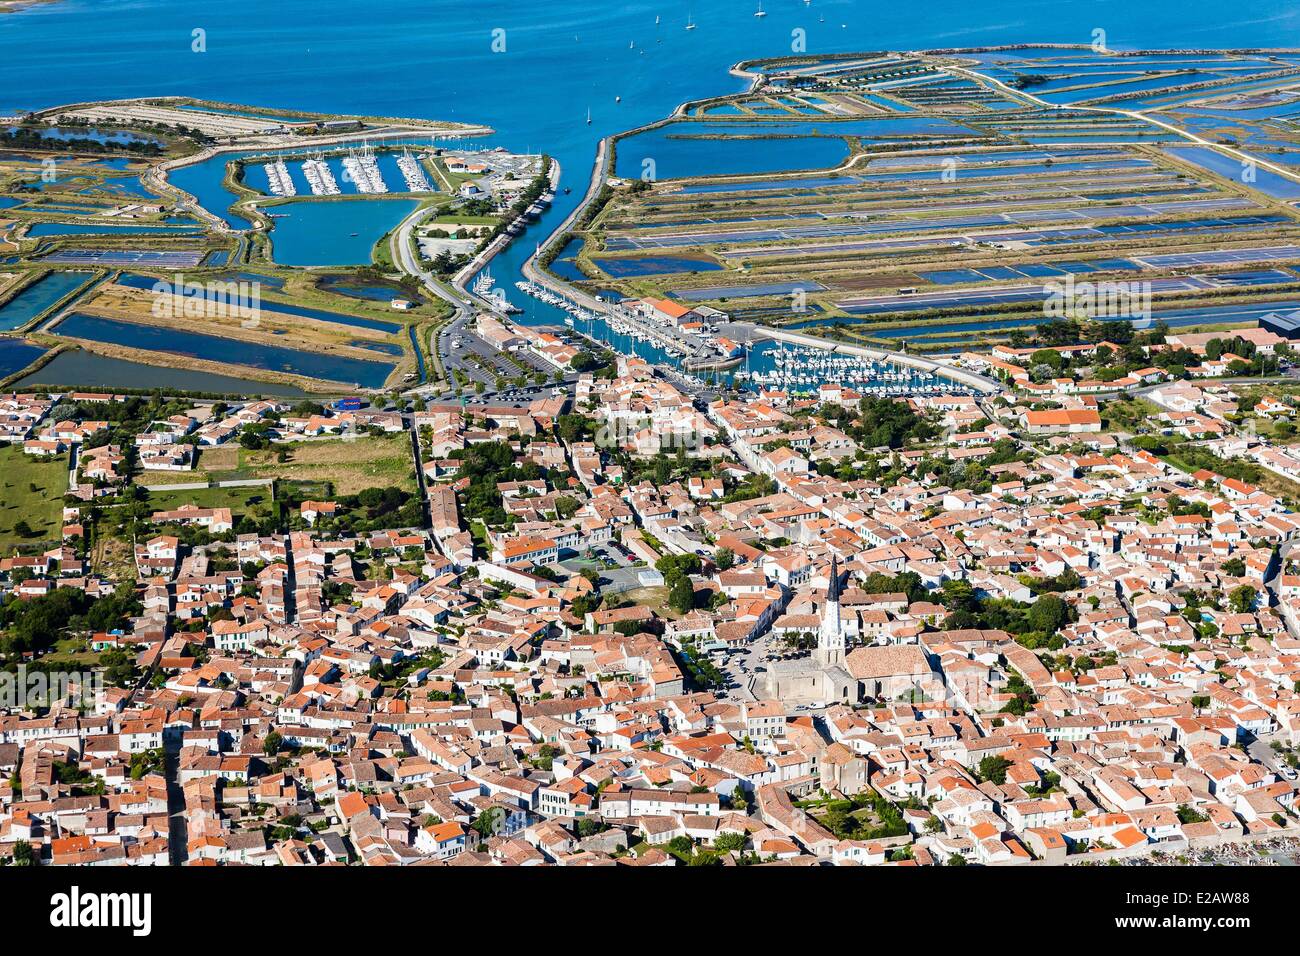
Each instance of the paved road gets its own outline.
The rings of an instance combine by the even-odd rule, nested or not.
[[[418,492],[421,504],[422,526],[423,530],[432,531],[431,513],[423,468],[418,428],[416,424],[416,416],[403,416],[407,420],[412,446]]]
[[[178,780],[179,748],[178,743],[170,743],[164,742],[164,775],[166,782],[168,825],[169,864],[173,866],[181,866],[185,864],[187,857],[188,832],[183,791]]]
[[[426,207],[411,214],[394,230],[389,239],[390,257],[399,270],[418,279],[431,294],[449,303],[455,311],[454,320],[464,321],[472,317],[472,301],[468,296],[451,291],[439,281],[435,275],[420,264],[412,249],[411,238],[414,228],[431,215],[438,211],[436,207]],[[441,365],[441,355],[434,357],[434,365]],[[435,369],[428,369],[430,375],[435,373]]]

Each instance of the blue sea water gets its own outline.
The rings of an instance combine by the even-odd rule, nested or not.
[[[660,256],[638,256],[640,257],[618,258],[601,257],[592,259],[602,269],[611,276],[617,278],[693,272],[719,271],[723,269],[722,264],[714,260],[688,257]]]
[[[754,18],[751,0],[628,0],[602,5],[583,0],[443,0],[437,3],[373,0],[362,8],[333,0],[280,0],[271,12],[260,0],[56,0],[0,16],[0,113],[93,99],[177,94],[293,110],[411,116],[485,123],[498,131],[485,142],[517,150],[544,151],[560,160],[571,195],[560,194],[552,209],[493,264],[493,273],[509,293],[523,259],[580,202],[600,137],[661,119],[683,101],[736,92],[746,84],[727,69],[742,59],[790,55],[793,30],[804,30],[808,54],[1028,42],[1091,42],[1094,28],[1103,23],[1110,48],[1300,46],[1300,8],[1268,10],[1204,0],[1085,4],[1069,0],[932,0],[922,12],[907,4],[868,4],[853,0],[771,0],[766,18]],[[526,322],[558,324],[563,315],[545,304],[513,294]],[[192,53],[193,30],[206,31],[206,53]],[[173,180],[188,189],[184,169]],[[689,13],[699,28],[684,30]]]
[[[264,382],[184,369],[155,366],[97,354],[77,348],[62,352],[38,370],[14,383],[16,390],[40,386],[75,385],[93,383],[103,386],[129,388],[170,388],[178,390],[247,395],[301,396],[305,394],[302,389],[286,384]],[[13,370],[22,369],[39,355],[17,352],[7,343],[18,343],[25,349],[38,348],[38,353],[43,355],[44,350],[16,339],[0,338],[0,370],[20,362]]]
[[[371,199],[302,200],[275,208],[274,228],[270,234],[274,262],[291,266],[329,266],[362,265],[372,262],[372,249],[381,236],[413,211],[418,204],[416,200]]]

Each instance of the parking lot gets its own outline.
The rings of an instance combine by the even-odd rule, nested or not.
[[[527,369],[523,368],[504,353],[491,346],[473,331],[473,318],[461,315],[456,317],[439,331],[437,338],[437,348],[448,377],[454,377],[454,371],[461,371],[471,382],[480,382],[489,387],[495,387],[497,377],[509,379],[524,375],[531,379],[534,374],[540,372],[552,379],[557,370],[543,359],[528,352],[513,352],[508,354],[518,358]],[[453,346],[458,341],[459,347]]]
[[[587,568],[592,568],[599,573],[602,590],[610,594],[619,593],[643,587],[656,586],[662,582],[662,577],[654,569],[642,564],[638,567],[635,557],[625,548],[615,541],[593,546],[590,550],[549,565],[552,569],[563,574],[576,574]],[[647,573],[655,580],[647,580]]]

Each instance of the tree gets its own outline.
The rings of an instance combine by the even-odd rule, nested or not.
[[[164,754],[161,748],[155,748],[131,755],[129,764],[130,770],[129,775],[132,780],[141,780],[147,775],[154,773],[162,773],[164,769]]]
[[[13,865],[18,866],[35,866],[39,865],[39,858],[30,843],[24,840],[19,840],[14,844],[12,856]]]
[[[714,848],[722,852],[740,851],[744,849],[746,839],[743,833],[730,832],[719,835],[714,841]]]
[[[655,568],[664,576],[665,582],[671,586],[679,577],[699,573],[702,567],[700,559],[696,554],[667,555],[659,558],[655,563]]]
[[[1069,620],[1069,607],[1057,594],[1044,594],[1031,606],[1027,614],[1027,620],[1031,628],[1036,631],[1040,631],[1047,635],[1053,634]]]
[[[1242,614],[1248,613],[1254,608],[1258,595],[1257,589],[1250,585],[1242,585],[1230,592],[1229,597],[1230,606],[1235,613]]]
[[[277,754],[283,743],[282,734],[272,729],[264,738],[263,747],[263,753],[268,756],[273,756]]]
[[[677,577],[670,589],[667,603],[670,608],[682,614],[690,612],[694,607],[694,586],[687,575],[683,574]]]
[[[717,550],[715,557],[715,564],[719,571],[725,571],[731,568],[734,564],[735,555],[732,549],[724,547]]]
[[[123,688],[134,681],[136,677],[136,669],[133,657],[121,650],[113,650],[102,655],[100,659],[105,681],[112,686]]]
[[[580,351],[573,356],[570,361],[570,367],[575,371],[579,373],[589,372],[598,367],[598,361],[591,353],[584,351]]]
[[[1000,786],[1005,784],[1007,771],[1012,765],[1011,761],[999,755],[991,755],[981,759],[977,769],[977,775],[982,780],[991,782]]]
[[[500,825],[499,820],[505,814],[502,807],[489,807],[476,817],[471,824],[471,828],[478,832],[481,837],[485,839],[495,833]]]
[[[942,821],[936,816],[932,814],[926,821],[924,826],[927,833],[934,834],[943,831],[944,827]]]
[[[947,860],[947,866],[966,866],[967,862],[965,858],[958,853],[954,852]]]
[[[1062,355],[1054,349],[1042,349],[1033,353],[1030,358],[1031,363],[1036,365],[1039,364],[1046,365],[1055,370],[1059,370],[1064,366],[1064,361]]]
[[[690,837],[684,836],[677,836],[668,841],[666,846],[667,850],[675,855],[682,856],[687,856],[692,852],[694,844]]]

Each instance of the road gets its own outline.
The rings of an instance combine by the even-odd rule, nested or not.
[[[164,735],[164,776],[166,780],[169,862],[173,866],[181,866],[185,864],[188,852],[188,831],[183,790],[178,781],[179,747],[179,737],[168,738]]]
[[[420,499],[423,531],[432,531],[431,511],[426,486],[419,436],[419,430],[416,424],[416,415],[403,416],[407,422],[412,445],[418,494]]]
[[[450,304],[454,310],[453,322],[464,322],[472,318],[472,301],[469,296],[454,292],[441,283],[433,273],[421,266],[412,248],[411,238],[414,228],[438,210],[436,206],[417,210],[401,222],[389,237],[390,257],[399,270],[420,280],[427,291]],[[441,355],[431,356],[435,365],[442,367]],[[430,368],[429,373],[433,374],[434,370]]]
[[[459,371],[472,383],[481,383],[485,388],[485,396],[493,391],[498,378],[512,379],[522,375],[531,377],[539,372],[552,378],[556,370],[541,358],[526,352],[513,353],[528,367],[526,371],[473,332],[476,302],[470,294],[442,282],[430,271],[423,267],[412,247],[411,237],[415,228],[437,210],[431,207],[412,212],[389,236],[390,257],[399,270],[418,279],[429,292],[451,305],[454,311],[451,319],[441,327],[432,341],[434,352],[433,363],[442,370],[442,376],[449,384],[453,379],[453,372]],[[413,394],[434,395],[434,389],[428,385],[409,390]],[[462,343],[458,350],[451,345],[456,339]]]

